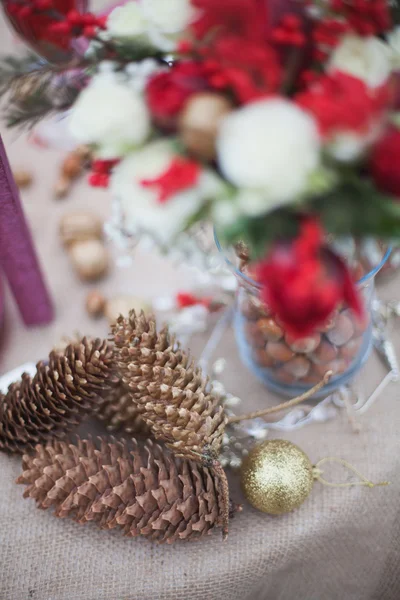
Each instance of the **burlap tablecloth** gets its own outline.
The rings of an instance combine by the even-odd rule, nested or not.
[[[390,487],[334,489],[316,483],[310,497],[298,511],[282,517],[269,517],[247,506],[231,523],[230,536],[224,544],[217,534],[199,543],[159,547],[142,540],[125,539],[116,532],[99,531],[92,525],[80,526],[71,521],[56,519],[50,512],[37,510],[32,501],[22,499],[23,488],[13,483],[20,472],[20,459],[0,455],[1,482],[0,493],[0,600],[348,600],[398,600],[400,596],[400,460],[399,443],[400,413],[398,384],[391,384],[381,398],[361,420],[362,433],[353,433],[343,412],[335,421],[313,425],[284,436],[301,446],[314,462],[325,456],[339,456],[349,461],[373,481],[390,480]],[[35,178],[34,186],[23,194],[24,204],[56,306],[56,321],[46,328],[28,330],[23,327],[11,299],[7,297],[7,318],[0,351],[0,375],[27,361],[35,361],[43,357],[61,336],[77,330],[86,334],[106,335],[106,323],[89,321],[83,308],[85,296],[89,288],[76,280],[57,236],[57,222],[65,212],[84,207],[108,214],[108,194],[90,190],[82,182],[66,201],[55,202],[50,194],[60,156],[56,151],[39,151],[22,136],[7,132],[5,140],[13,167],[31,168]],[[128,270],[115,270],[100,287],[109,296],[123,290],[148,297],[166,290],[182,288],[182,275],[156,257],[140,256]],[[246,408],[260,407],[276,401],[240,364],[230,331],[218,351],[229,360],[225,380],[230,391],[241,396],[246,401]],[[366,391],[371,391],[386,371],[373,356],[364,370],[362,380]],[[390,298],[400,295],[400,278],[382,287],[383,297]],[[0,22],[0,49],[11,48],[4,24]],[[232,475],[232,493],[235,501],[242,501],[236,478]],[[400,356],[400,326],[394,325],[393,335]],[[336,474],[342,481],[347,474]]]

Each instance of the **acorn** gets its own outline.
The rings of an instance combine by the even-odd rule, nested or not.
[[[209,92],[202,92],[192,95],[187,102],[180,116],[178,126],[179,135],[181,140],[191,154],[203,160],[210,161],[214,159],[216,154],[216,139],[221,121],[233,108],[232,103],[224,96],[220,94]]]

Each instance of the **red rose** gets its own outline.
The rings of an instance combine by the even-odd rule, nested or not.
[[[318,326],[324,324],[340,302],[345,302],[357,315],[362,316],[362,306],[355,286],[345,263],[325,245],[323,231],[317,222],[312,219],[305,219],[301,225],[299,236],[292,241],[276,243],[266,259],[256,266],[256,279],[262,286],[262,298],[280,320],[289,334],[298,337],[304,337],[313,333]]]
[[[359,79],[338,71],[330,75],[326,75],[311,84],[310,88],[296,96],[296,102],[304,109],[313,114],[318,123],[322,135],[328,136],[337,131],[350,130],[361,134],[367,132],[371,126],[379,119],[383,112],[390,104],[392,100],[391,87],[385,85],[373,90],[369,88]]]
[[[167,71],[159,73],[152,77],[148,83],[146,89],[147,103],[154,118],[161,126],[168,127],[174,127],[176,120],[184,105],[191,95],[208,88],[208,84],[203,65],[193,61],[179,62],[174,65]]]
[[[396,129],[392,129],[383,136],[374,147],[370,159],[370,172],[377,187],[381,190],[400,198],[400,131]]]

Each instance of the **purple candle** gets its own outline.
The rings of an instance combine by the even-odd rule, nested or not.
[[[0,135],[0,264],[7,279],[20,311],[22,317],[26,325],[38,325],[50,322],[53,317],[53,310],[51,301],[42,276],[30,233],[23,212],[18,190],[13,177],[2,140]]]

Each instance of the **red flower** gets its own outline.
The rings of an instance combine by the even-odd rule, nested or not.
[[[289,334],[298,337],[304,337],[314,332],[316,327],[325,323],[340,302],[345,302],[360,318],[363,313],[359,296],[346,265],[342,260],[324,245],[324,231],[314,219],[305,219],[302,223],[298,237],[290,242],[279,242],[275,244],[267,258],[256,266],[256,279],[262,286],[262,299],[272,310],[280,320]]]
[[[375,183],[379,189],[400,198],[400,131],[396,129],[392,129],[387,132],[378,142],[374,147],[370,159],[370,171]]]
[[[177,63],[170,68],[170,70],[157,74],[151,78],[147,85],[146,92],[147,102],[151,112],[156,121],[162,126],[169,127],[173,127],[177,117],[183,108],[185,103],[191,95],[197,92],[202,91],[208,88],[208,83],[204,66],[200,63],[191,61]]]
[[[257,43],[265,43],[268,33],[267,4],[267,0],[191,0],[194,7],[199,9],[200,17],[193,25],[193,30],[196,38],[202,40],[206,35],[220,33],[224,35],[227,33],[249,39]]]
[[[210,44],[200,50],[205,61],[205,66],[208,70],[209,87],[231,93],[239,103],[247,103],[278,90],[282,79],[282,72],[277,51],[266,43],[260,44],[252,40],[233,35],[225,35],[217,38]]]
[[[386,0],[330,0],[330,6],[333,11],[344,17],[353,30],[359,34],[365,36],[374,35],[378,35],[388,31],[392,28],[392,21],[390,11],[390,3]]]
[[[182,157],[178,157],[171,161],[170,165],[167,170],[158,177],[151,179],[145,179],[140,182],[143,187],[158,187],[159,195],[158,201],[163,204],[172,196],[184,190],[195,186],[198,181],[201,171],[199,164],[196,162]]]
[[[390,104],[391,100],[391,92],[389,86],[385,85],[375,90],[368,88],[364,82],[359,79],[338,71],[330,75],[324,76],[311,84],[310,88],[296,96],[295,100],[303,108],[313,114],[317,121],[322,135],[329,135],[337,131],[349,130],[361,133],[366,132]]]

